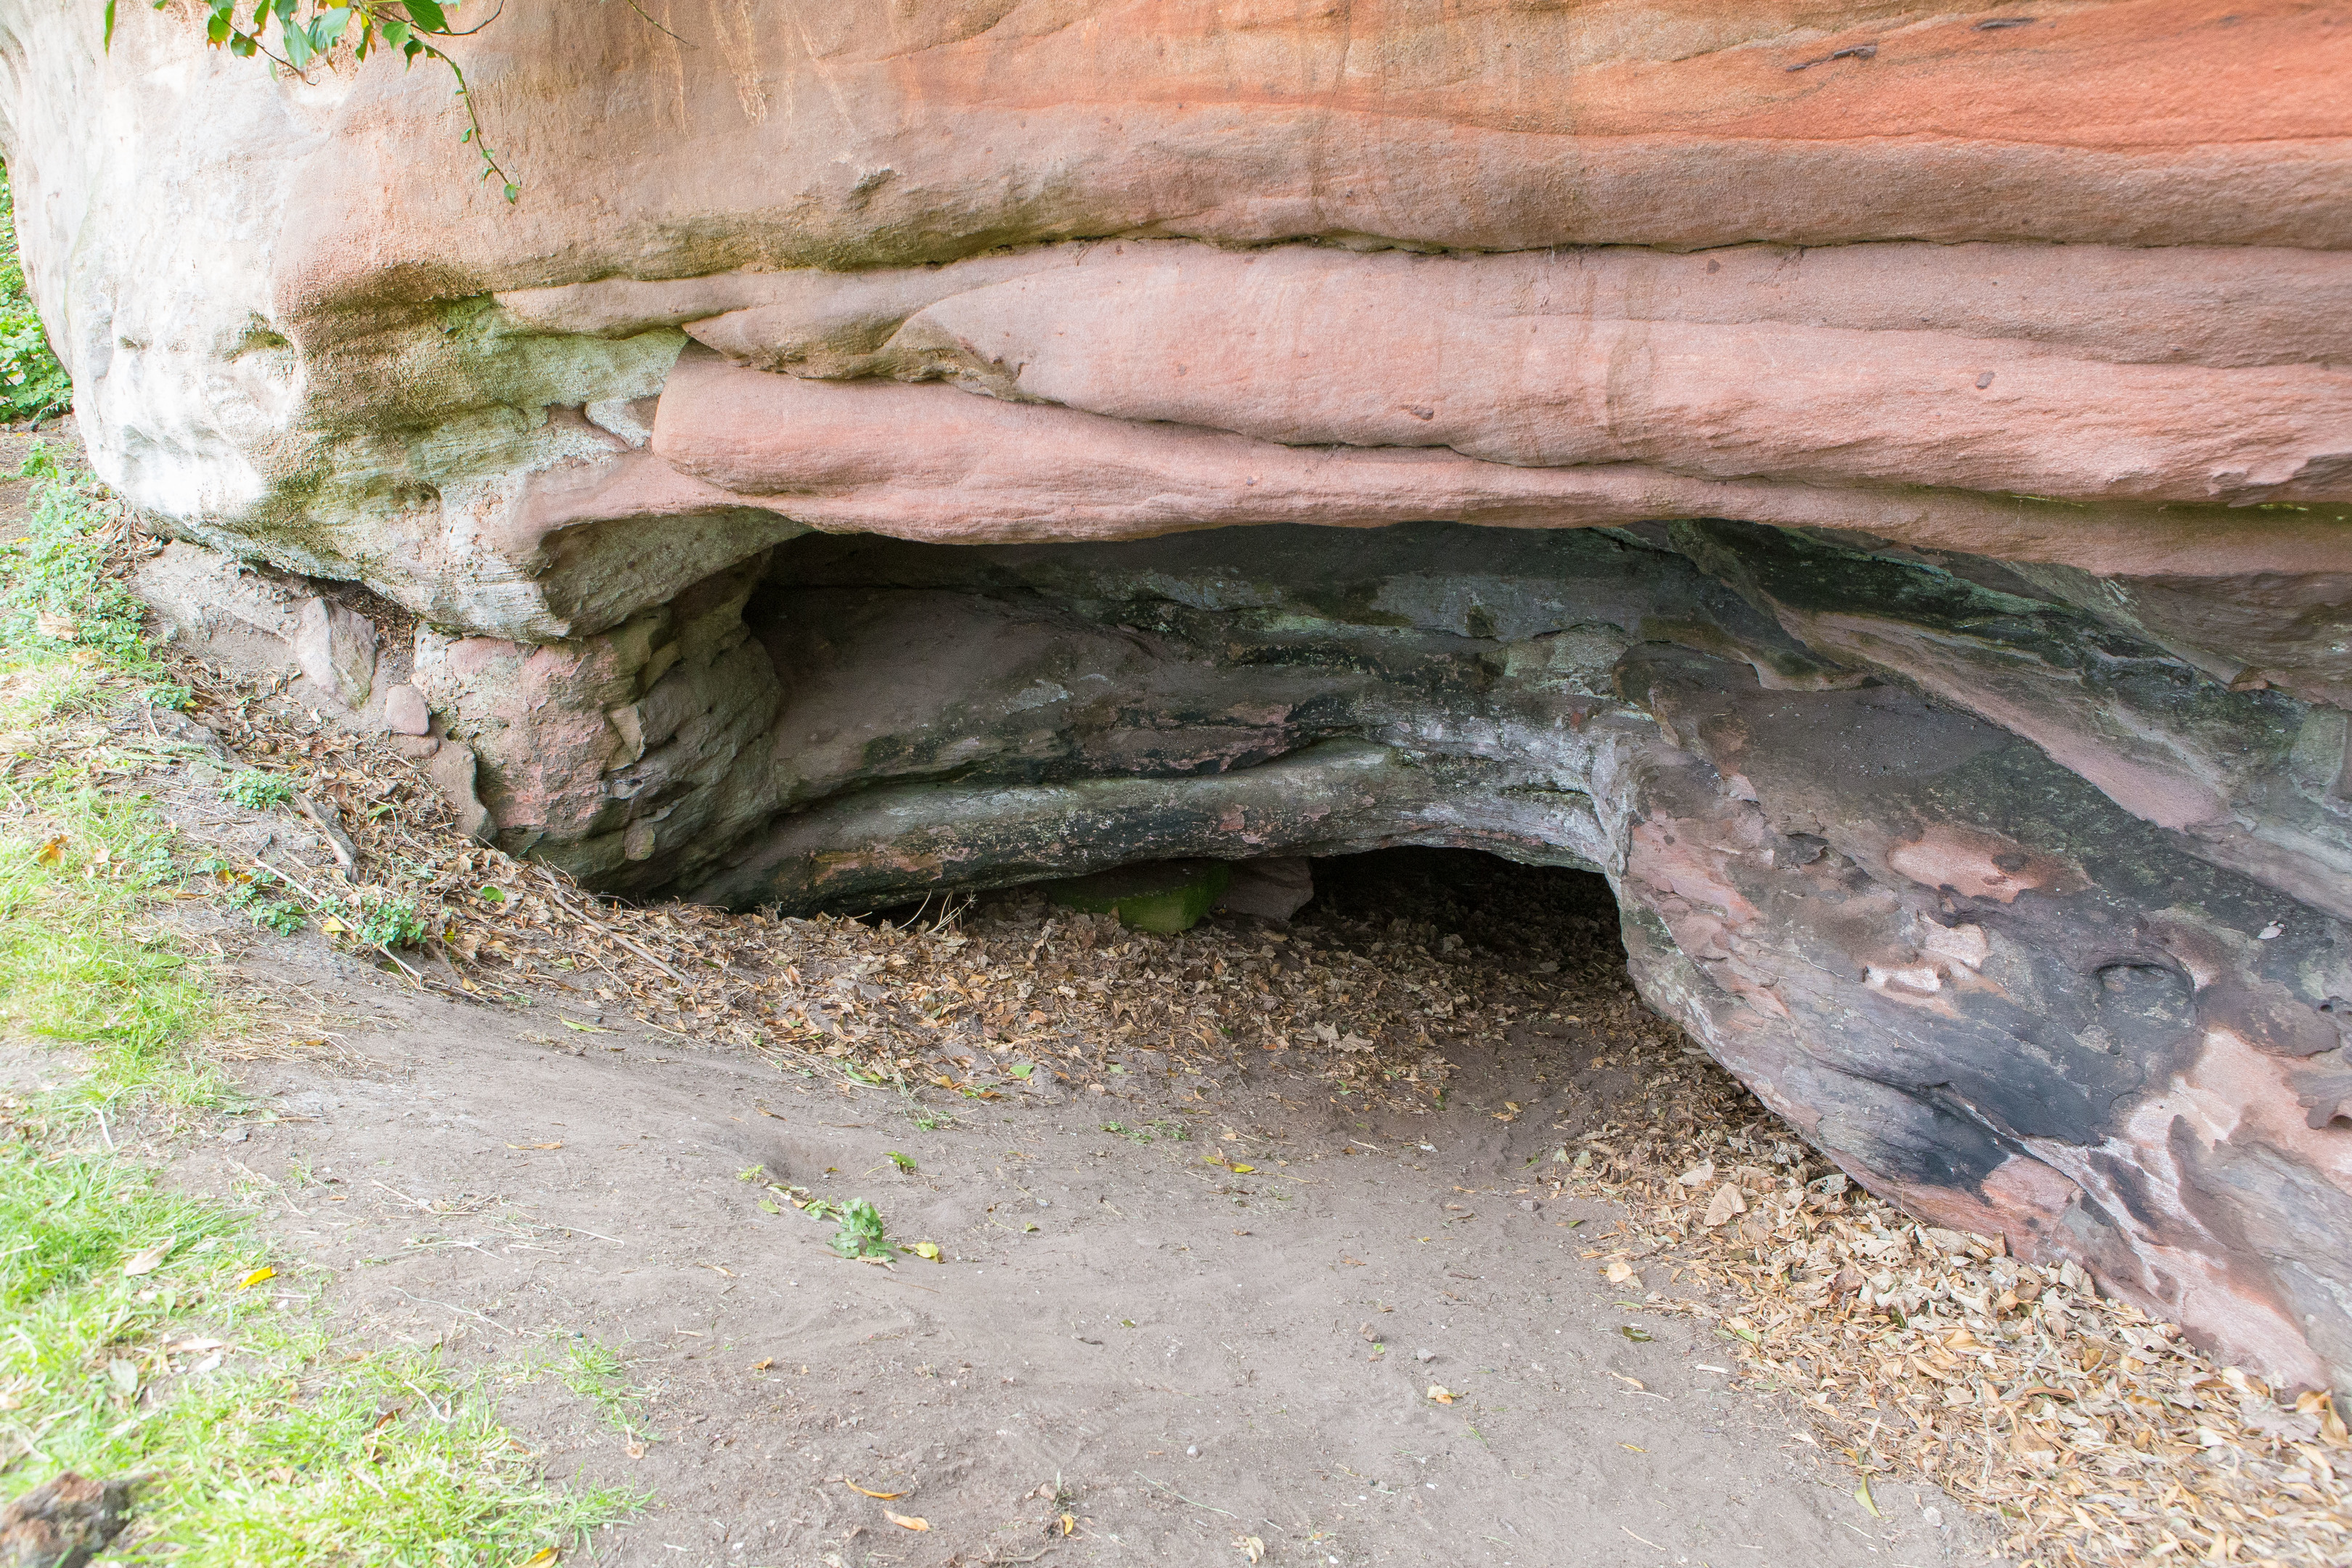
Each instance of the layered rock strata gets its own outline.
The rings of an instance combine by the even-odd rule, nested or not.
[[[110,53],[96,9],[0,0],[6,146],[28,265],[100,471],[176,534],[279,571],[364,584],[422,624],[379,649],[345,594],[277,595],[178,553],[156,595],[186,621],[296,640],[319,696],[411,737],[496,839],[619,891],[823,909],[1185,856],[1244,861],[1406,843],[1465,845],[1610,874],[1643,990],[1856,1175],[1931,1216],[2083,1264],[2284,1384],[2352,1384],[2352,23],[2324,4],[2095,0],[1977,10],[1784,0],[1198,6],[1169,3],[566,7],[509,15],[460,47],[493,143],[526,187],[511,210],[474,182],[441,80],[382,64],[274,79],[208,52],[176,14],[125,15]]]

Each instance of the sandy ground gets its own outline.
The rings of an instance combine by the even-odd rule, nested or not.
[[[600,1538],[590,1561],[616,1564],[1246,1563],[1253,1537],[1269,1563],[1924,1564],[1986,1560],[1986,1535],[1943,1494],[1881,1482],[1874,1518],[1784,1405],[1731,1384],[1711,1331],[1642,1310],[1639,1279],[1610,1287],[1581,1252],[1617,1218],[1605,1205],[1546,1201],[1528,1173],[1623,1087],[1588,1065],[1603,1043],[1575,1029],[1463,1059],[1445,1110],[1356,1110],[1306,1071],[1159,1072],[1146,1052],[1106,1095],[1017,1086],[1001,1101],[901,1093],[688,1047],[616,1018],[600,1034],[590,1007],[475,1008],[406,991],[312,942],[255,937],[247,974],[345,1024],[339,1055],[248,1068],[257,1110],[173,1151],[176,1178],[202,1190],[262,1189],[268,1230],[352,1333],[429,1343],[484,1360],[553,1355],[580,1335],[618,1350],[646,1398],[639,1434],[579,1420],[577,1403],[521,1384],[505,1408],[551,1470],[653,1489],[653,1508]],[[897,1239],[937,1241],[944,1260],[878,1267],[835,1257],[829,1226],[775,1202],[770,1180],[875,1202]]]

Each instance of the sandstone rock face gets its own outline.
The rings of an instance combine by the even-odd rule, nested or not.
[[[302,647],[325,694],[416,742],[484,834],[619,891],[817,909],[1184,858],[1260,862],[1402,843],[1468,846],[1611,875],[1641,988],[1854,1174],[1930,1217],[2080,1263],[2284,1384],[2352,1384],[2352,24],[2308,3],[2101,0],[1957,11],[1894,0],[1598,0],[1576,6],[1358,0],[1318,7],[1058,0],[717,6],[563,7],[509,14],[463,46],[493,143],[526,188],[511,210],[474,181],[442,80],[381,63],[278,80],[205,51],[182,18],[135,8],[105,52],[98,9],[0,0],[6,144],[28,265],[101,473],[176,533],[282,574],[363,584],[422,622],[377,650],[348,619],[355,600],[167,551],[150,590],[184,626]]]

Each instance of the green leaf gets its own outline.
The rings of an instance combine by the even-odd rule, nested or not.
[[[406,0],[405,8],[411,22],[417,30],[431,33],[447,33],[449,29],[442,6],[434,0]]]
[[[116,21],[116,0],[107,0],[104,15],[103,48],[110,51],[110,42]]]

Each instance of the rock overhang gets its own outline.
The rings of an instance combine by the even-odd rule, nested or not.
[[[1370,5],[1275,19],[1113,5],[1068,27],[939,7],[755,30],[748,51],[677,50],[627,14],[517,15],[467,45],[467,66],[527,194],[511,212],[477,188],[423,79],[337,67],[298,87],[241,73],[143,12],[103,51],[92,18],[26,8],[9,21],[31,69],[7,122],[30,273],[71,367],[99,468],[173,531],[295,572],[362,582],[425,621],[406,658],[442,771],[479,795],[482,831],[619,890],[835,907],[1167,857],[1323,853],[1389,843],[1465,844],[1609,872],[1643,991],[1858,1175],[1934,1216],[2075,1260],[2290,1384],[2346,1376],[2346,957],[2352,881],[2352,396],[2342,29],[2304,6],[2129,2],[1974,17],[1920,8],[1608,4],[1558,12]],[[337,179],[290,178],[257,148],[290,148]],[[97,100],[129,141],[77,136]]]

